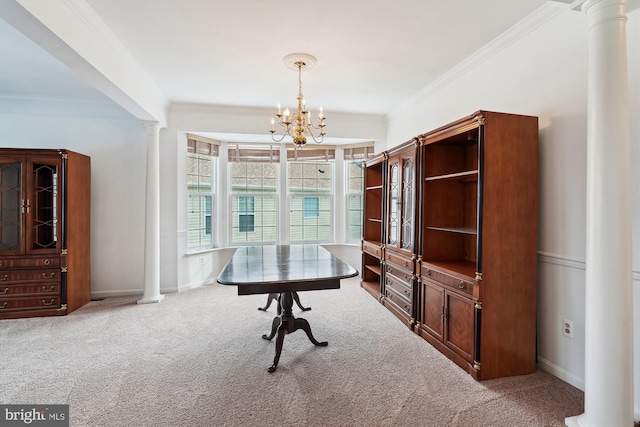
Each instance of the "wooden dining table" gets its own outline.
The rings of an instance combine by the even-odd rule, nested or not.
[[[272,365],[268,368],[268,372],[274,372],[277,368],[285,336],[301,328],[315,346],[328,346],[328,341],[317,341],[313,335],[308,321],[303,318],[296,318],[293,314],[293,293],[312,290],[339,289],[341,279],[357,276],[358,271],[319,245],[293,245],[248,246],[238,248],[216,280],[223,285],[237,286],[238,295],[265,294],[278,293],[278,315],[273,320],[270,333],[261,337],[269,341],[277,335],[275,355]]]

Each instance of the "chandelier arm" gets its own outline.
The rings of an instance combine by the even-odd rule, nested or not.
[[[273,141],[279,143],[283,141],[284,139],[288,134],[289,133],[284,133],[279,139],[274,136],[275,135],[272,131],[271,136]]]
[[[314,142],[319,144],[323,142],[325,133],[321,133],[316,139],[316,136],[311,133],[310,134],[310,135]]]
[[[321,130],[321,132],[326,125],[317,125],[317,126],[312,123],[307,125],[310,129]]]

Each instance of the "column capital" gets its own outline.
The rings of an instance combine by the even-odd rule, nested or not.
[[[580,3],[580,9],[590,17],[595,17],[594,21],[590,21],[591,24],[609,20],[615,20],[619,19],[627,21],[626,12],[628,0],[585,0]]]
[[[142,121],[142,122],[145,126],[147,128],[147,132],[152,135],[158,135],[160,130],[160,126],[159,122],[155,121]]]

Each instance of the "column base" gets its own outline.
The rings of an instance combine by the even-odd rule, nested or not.
[[[142,304],[157,303],[164,299],[164,295],[160,294],[151,297],[147,297],[143,296],[140,300],[137,301],[137,304]]]
[[[586,427],[585,425],[580,422],[580,418],[585,414],[581,414],[576,416],[565,418],[565,425],[568,427]]]

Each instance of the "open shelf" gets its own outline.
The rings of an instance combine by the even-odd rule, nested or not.
[[[379,298],[380,294],[380,282],[364,281],[364,279],[361,283],[361,287],[367,291],[369,293],[376,298]]]
[[[379,276],[381,275],[381,269],[380,265],[365,265],[365,268],[371,271]]]
[[[457,233],[475,235],[477,235],[477,230],[476,228],[464,227],[445,227],[427,226],[426,229],[430,230]]]
[[[368,186],[364,189],[367,191],[382,190],[383,188],[383,186],[381,185],[376,185],[372,186]]]
[[[478,170],[478,169],[460,172],[441,175],[433,176],[425,178],[425,181],[449,180],[453,180],[455,179],[460,180],[463,182],[470,182],[477,181],[478,177]]]

